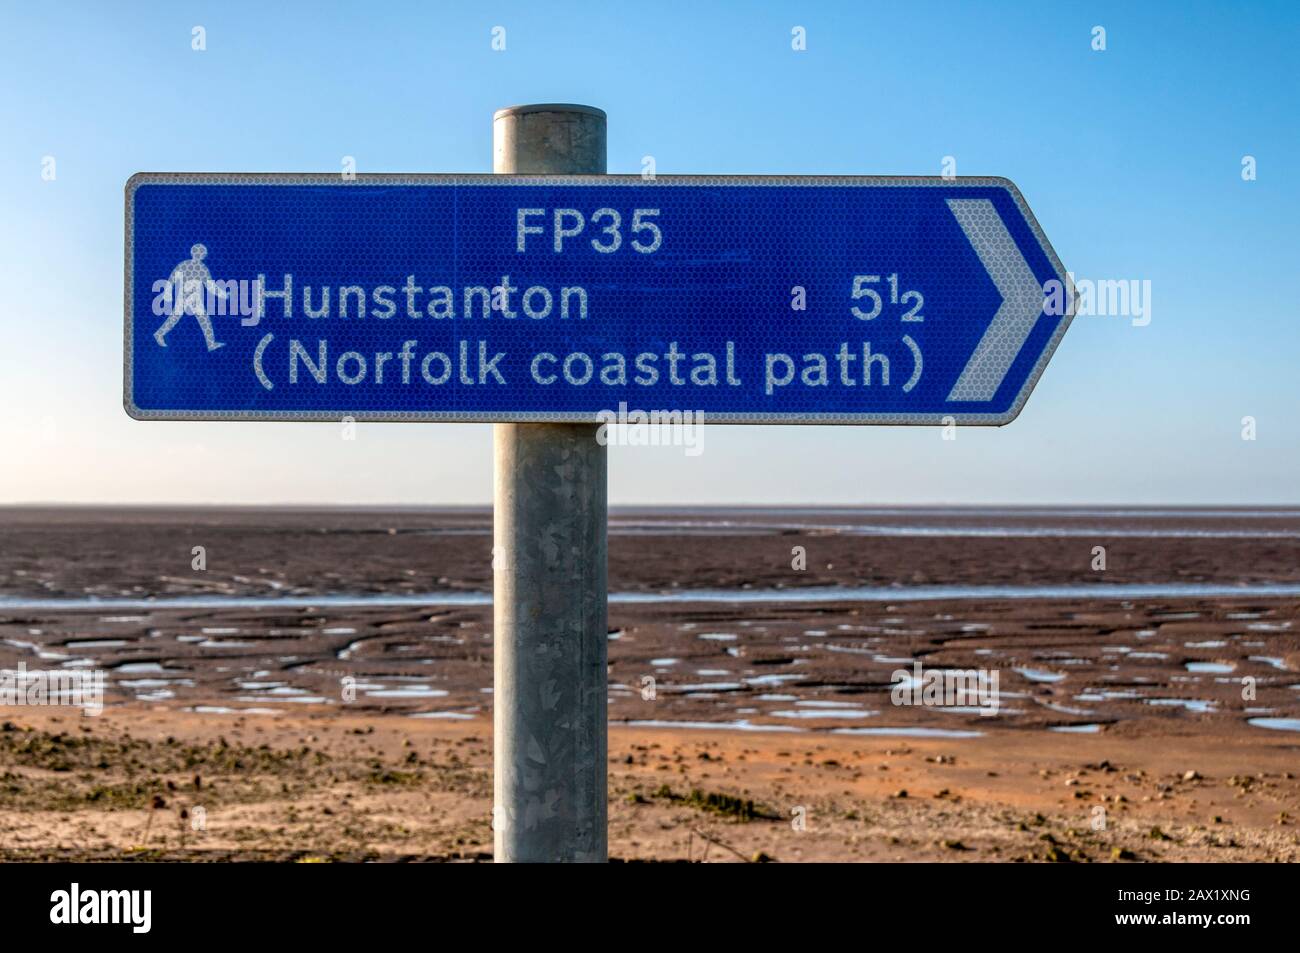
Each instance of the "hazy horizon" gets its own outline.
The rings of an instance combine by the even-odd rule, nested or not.
[[[1130,502],[1102,503],[1003,502],[861,503],[801,503],[786,502],[669,503],[609,503],[610,515],[640,511],[712,512],[730,510],[755,510],[765,513],[809,511],[883,512],[964,511],[986,513],[1000,510],[1027,514],[1035,511],[1112,513],[1131,510],[1146,513],[1205,513],[1221,512],[1300,514],[1300,503],[1234,504],[1212,502],[1164,504]],[[491,512],[492,501],[458,503],[285,501],[219,502],[78,502],[35,500],[0,503],[0,510],[83,509],[127,510],[136,509],[177,510],[230,509],[327,510],[365,510],[378,512],[447,511]]]

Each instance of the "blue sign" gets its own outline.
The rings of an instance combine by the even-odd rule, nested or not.
[[[140,419],[600,421],[622,412],[701,412],[703,420],[722,423],[1003,424],[1016,417],[1069,323],[1074,300],[1069,278],[1014,184],[999,178],[630,176],[137,174],[126,186],[125,407]]]

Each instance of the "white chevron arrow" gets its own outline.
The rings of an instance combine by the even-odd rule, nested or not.
[[[1044,306],[1044,290],[1028,265],[991,201],[984,199],[949,199],[948,205],[1003,299],[1000,307],[948,396],[947,401],[988,401],[993,398],[1041,314]]]

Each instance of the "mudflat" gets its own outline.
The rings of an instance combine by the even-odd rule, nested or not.
[[[1300,512],[1292,510],[1130,509],[615,509],[610,522],[610,855],[623,860],[1292,860],[1300,856],[1300,637]],[[0,668],[106,671],[105,711],[93,717],[66,707],[6,706],[0,714],[0,856],[66,858],[489,859],[491,852],[491,513],[476,509],[56,508],[0,508]],[[919,663],[922,671],[976,671],[996,680],[996,704],[897,704],[896,684]]]

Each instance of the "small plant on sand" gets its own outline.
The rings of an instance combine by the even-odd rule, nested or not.
[[[686,795],[676,794],[667,784],[663,784],[653,793],[656,798],[679,802],[704,812],[711,813],[745,822],[760,819],[772,820],[777,818],[776,814],[759,806],[751,799],[742,798],[720,792],[706,792],[699,789],[693,789]]]

